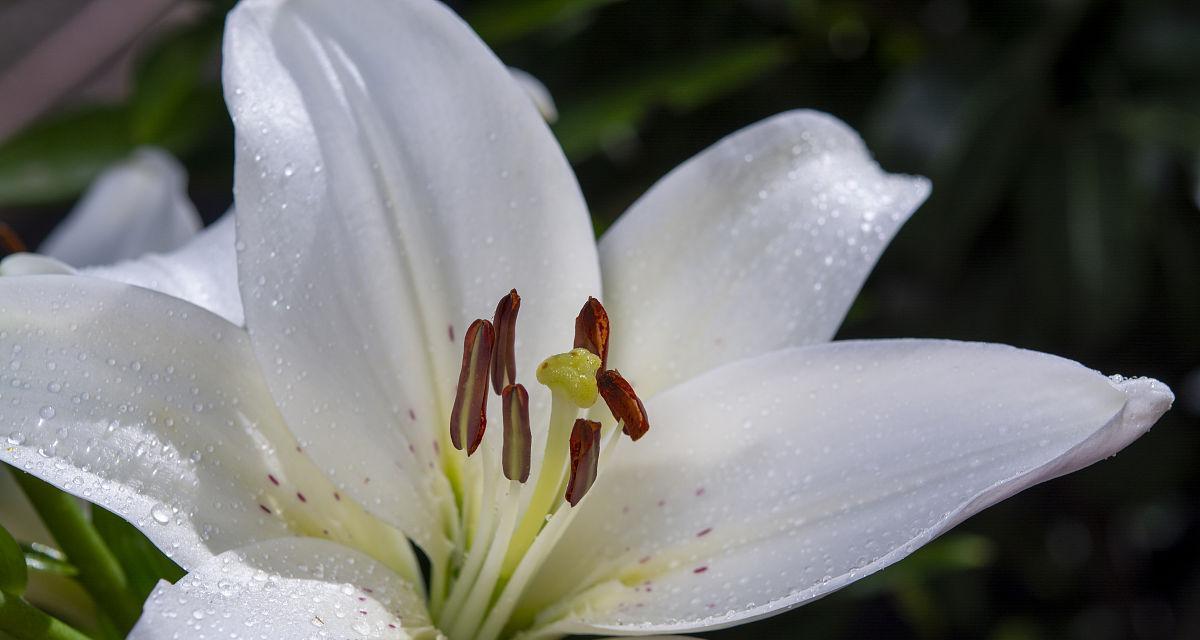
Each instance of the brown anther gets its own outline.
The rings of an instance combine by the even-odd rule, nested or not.
[[[570,438],[570,478],[566,488],[565,499],[573,507],[579,503],[594,483],[597,476],[600,448],[601,424],[598,422],[580,418],[575,421]]]
[[[516,374],[515,351],[515,325],[521,302],[521,298],[513,288],[498,304],[495,311],[493,322],[496,338],[496,342],[491,365],[491,375],[493,390],[499,395],[507,385],[515,383]]]
[[[607,363],[608,348],[610,325],[609,318],[606,311],[600,302],[593,297],[589,297],[576,318],[575,329],[574,348],[585,348],[601,358],[601,370],[605,370]]]
[[[464,352],[457,389],[450,421],[451,444],[458,450],[466,449],[468,456],[474,453],[481,441],[486,427],[486,407],[488,380],[495,340],[494,328],[489,321],[480,319],[471,324],[464,337]]]
[[[604,370],[597,375],[597,382],[598,390],[614,417],[623,424],[623,432],[635,441],[641,438],[649,429],[648,417],[644,406],[628,382],[615,370]]]
[[[527,481],[530,473],[532,444],[528,404],[528,393],[521,383],[505,387],[502,393],[503,419],[502,469],[506,478],[522,483]]]

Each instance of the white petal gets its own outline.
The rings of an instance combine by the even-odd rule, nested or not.
[[[216,316],[175,298],[107,280],[69,276],[31,276],[0,279],[0,353],[5,361],[0,376],[0,459],[113,511],[130,521],[184,568],[194,567],[214,554],[255,541],[299,532],[338,539],[372,536],[377,548],[372,554],[403,570],[404,562],[389,554],[407,554],[407,545],[390,547],[399,537],[347,499],[343,499],[296,446],[271,400],[244,332]]]
[[[589,607],[567,617],[556,630],[580,633],[675,632],[722,627],[770,615],[813,599],[893,563],[972,514],[1027,487],[1083,467],[1114,453],[1148,430],[1174,399],[1168,388],[1155,380],[1112,380],[1073,362],[1045,354],[988,344],[906,340],[850,342],[786,350],[725,366],[646,402],[653,428],[601,472],[577,519],[532,591],[546,592],[618,578],[606,597],[583,598],[579,604]]]
[[[490,317],[499,298],[515,286],[524,298],[518,331],[519,377],[529,381],[540,358],[571,346],[574,316],[588,295],[599,289],[598,264],[586,211],[572,173],[544,122],[506,69],[450,10],[434,1],[362,1],[349,5],[303,0],[287,4],[264,0],[242,3],[230,16],[226,33],[225,86],[237,132],[236,192],[240,277],[249,331],[270,385],[292,429],[342,485],[380,515],[397,523],[432,555],[443,554],[431,502],[450,500],[448,490],[413,490],[435,459],[435,442],[444,436],[461,358],[461,337],[471,318]]]
[[[882,173],[856,133],[833,116],[809,111],[783,113],[731,135],[674,170],[647,193],[603,236],[600,245],[606,304],[614,325],[610,360],[646,395],[728,362],[786,347],[824,342],[831,339],[871,268],[900,226],[925,198],[930,189],[926,179]]]
[[[57,259],[39,254],[22,252],[10,255],[0,261],[0,276],[47,275],[69,275],[77,273],[76,269]]]
[[[552,95],[544,84],[534,76],[518,68],[510,67],[509,71],[513,77],[532,100],[540,113],[546,121],[552,123],[558,119],[558,113]]]
[[[182,166],[168,154],[158,149],[141,148],[129,159],[107,170],[98,177],[72,212],[46,239],[39,248],[40,252],[76,267],[102,265],[138,257],[145,253],[170,251],[184,244],[201,227],[201,221],[186,194],[186,175]]]
[[[113,265],[83,269],[79,273],[149,288],[185,300],[217,314],[236,325],[243,325],[244,316],[237,278],[234,214],[226,213],[221,219],[202,231],[189,242],[173,252],[163,255],[153,253]]]
[[[435,638],[440,636],[431,626],[423,601],[414,588],[369,557],[328,542],[307,538],[278,539],[223,553],[184,577],[175,585],[161,582],[147,601],[144,614],[130,635],[130,640],[200,640],[340,638]]]

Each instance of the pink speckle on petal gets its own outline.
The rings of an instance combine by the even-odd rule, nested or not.
[[[704,573],[708,570],[708,566],[703,566],[693,569],[693,573],[696,574],[700,574]]]
[[[272,512],[267,506],[260,504],[259,505],[260,509],[264,512],[268,514],[271,514]]]
[[[335,491],[333,495],[336,501],[341,501],[341,496],[339,492]]]
[[[650,561],[651,560],[651,556],[644,556],[638,560],[638,564],[644,564]]]
[[[696,498],[704,495],[705,494],[705,490],[703,487],[699,487],[701,488],[696,489],[695,494]]]
[[[416,415],[414,410],[410,408],[408,411],[408,414],[411,420],[416,420]]]
[[[280,484],[279,480],[272,474],[268,474],[268,478],[271,483],[276,486],[279,486]]]
[[[307,500],[304,494],[300,492],[297,492],[296,495],[298,499],[302,502],[307,502]]]
[[[453,325],[448,325],[448,335],[450,342],[454,342],[455,340],[455,336],[454,329]]]
[[[657,502],[657,506],[660,507],[660,508],[665,506],[666,502],[666,501],[661,499]]]
[[[710,527],[702,530],[697,533],[697,537],[702,537],[712,532],[713,529]]]

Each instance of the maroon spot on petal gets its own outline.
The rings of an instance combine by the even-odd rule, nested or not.
[[[710,527],[704,529],[700,531],[695,535],[698,537],[702,537],[712,532],[713,529]]]
[[[408,414],[411,420],[416,420],[416,415],[413,409],[410,408],[408,411]]]
[[[367,599],[365,596],[358,596],[357,598],[360,602],[364,602],[368,600]]]
[[[622,507],[622,514],[626,514],[630,512],[630,507],[627,505]]]
[[[327,529],[323,529],[322,531],[323,535],[329,536],[330,535],[330,531]]]
[[[435,454],[440,454],[440,447],[439,442],[435,440],[433,443],[433,450]]]
[[[358,610],[359,614],[364,615],[364,616],[369,614],[368,613],[366,610]]]
[[[408,449],[411,453],[415,455],[416,453],[415,446],[411,443],[408,444]],[[397,463],[397,466],[399,466],[399,463]]]
[[[341,496],[339,492],[335,491],[333,495],[336,501],[341,501]]]
[[[698,488],[697,488],[695,492],[695,496],[698,497],[703,496],[705,493],[705,489],[702,487]]]
[[[268,514],[272,514],[272,512],[267,506],[260,504],[258,505],[263,512]]]
[[[638,560],[638,564],[644,564],[650,561],[651,560],[651,556],[644,556]]]
[[[704,573],[708,570],[708,566],[703,566],[693,569],[693,573],[696,574],[700,574]]]
[[[302,502],[307,502],[307,500],[303,493],[297,491],[296,495],[298,499]]]
[[[387,625],[389,629],[395,629],[397,628],[395,624],[391,623],[390,623]]]
[[[709,603],[705,606],[710,609],[714,609],[718,606],[714,603]]]
[[[295,448],[295,449],[298,453],[302,453],[303,451],[303,447],[299,445],[298,444]]]
[[[365,485],[370,483],[371,479],[370,477],[365,477],[363,481],[364,486]]]
[[[279,486],[280,484],[279,480],[272,474],[268,474],[268,478],[271,483],[276,486]]]
[[[665,506],[666,502],[665,500],[661,500],[661,499],[657,502],[657,506],[660,507],[660,508]]]
[[[362,587],[361,590],[366,593],[370,594],[374,594],[374,589],[366,587]]]
[[[455,342],[455,336],[454,329],[453,325],[448,325],[448,337],[450,342]]]

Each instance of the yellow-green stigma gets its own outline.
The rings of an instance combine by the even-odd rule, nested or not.
[[[598,395],[596,375],[601,365],[601,358],[588,350],[581,347],[568,352],[550,356],[539,365],[536,372],[536,379],[556,393],[562,393],[580,408],[589,408],[596,402]]]

